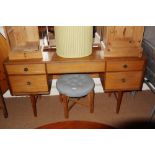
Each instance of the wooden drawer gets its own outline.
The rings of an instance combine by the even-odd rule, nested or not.
[[[18,94],[25,94],[23,93],[27,94],[32,93],[38,94],[37,93],[39,94],[41,91],[41,93],[48,92],[48,88],[47,79],[46,75],[28,75],[23,76],[9,76],[9,80],[11,87],[11,88],[13,95]]]
[[[87,72],[91,73],[98,72],[104,72],[105,70],[105,64],[104,60],[103,62],[86,62],[88,61],[84,62],[76,62],[72,61],[74,62],[65,62],[61,63],[63,62],[51,63],[47,64],[47,70],[48,74],[51,73],[49,74],[56,73],[54,74],[65,73],[79,73],[83,72],[87,73]]]
[[[23,64],[19,65],[20,64],[16,65],[6,65],[6,69],[8,74],[10,75],[21,74],[44,74],[46,73],[45,68],[45,64]]]
[[[144,68],[144,62],[145,64],[144,60],[140,60],[136,61],[137,60],[133,61],[127,61],[122,60],[118,61],[107,61],[106,66],[106,70],[109,71],[134,71],[143,70]]]
[[[140,89],[141,85],[141,81],[143,76],[143,72],[141,71],[134,71],[130,72],[112,72],[106,73],[105,80],[105,90],[133,90]]]

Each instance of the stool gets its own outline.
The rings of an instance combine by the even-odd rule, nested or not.
[[[69,116],[69,110],[78,102],[80,98],[86,96],[88,97],[88,101],[90,108],[90,113],[93,113],[94,109],[94,86],[95,86],[94,82],[92,78],[85,74],[65,74],[67,75],[63,75],[57,80],[56,85],[57,89],[58,89],[60,96],[60,102],[63,104],[64,108],[64,114],[65,118],[68,118]],[[71,98],[76,99],[70,107],[68,105]]]

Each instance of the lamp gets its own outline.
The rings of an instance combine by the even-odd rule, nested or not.
[[[56,26],[54,27],[55,31],[56,47],[56,51],[59,56],[66,58],[75,58],[84,57],[90,55],[92,52],[93,34],[93,27],[91,26]]]

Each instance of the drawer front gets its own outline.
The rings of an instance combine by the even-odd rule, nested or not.
[[[106,70],[109,71],[130,71],[143,70],[144,68],[144,62],[143,60],[135,61],[125,61],[119,60],[121,61],[107,61],[106,66]]]
[[[12,92],[14,95],[20,93],[18,94],[27,93],[36,93],[36,94],[40,92],[48,92],[48,88],[47,79],[46,75],[31,75],[27,76],[9,76],[10,85],[11,85]]]
[[[44,74],[46,73],[45,68],[45,64],[23,64],[19,65],[6,65],[6,69],[8,74],[10,75],[19,74]]]
[[[141,81],[143,76],[143,72],[141,71],[135,71],[131,72],[112,72],[106,73],[105,82],[105,90],[133,90],[140,89],[141,85]]]
[[[51,74],[54,73],[80,73],[87,72],[85,73],[104,72],[105,70],[105,62],[80,62],[76,63],[76,62],[65,63],[61,63],[57,62],[59,63],[53,63],[53,64],[51,63],[47,64],[47,72]]]

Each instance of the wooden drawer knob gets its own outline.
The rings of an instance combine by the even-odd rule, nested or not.
[[[29,81],[28,80],[27,85],[31,85],[31,82]]]
[[[25,66],[24,71],[27,72],[28,70],[27,66],[26,68]]]
[[[125,80],[127,79],[123,78],[121,79],[122,83],[125,83],[127,81]]]
[[[128,68],[128,66],[129,65],[125,64],[124,63],[123,68]]]

